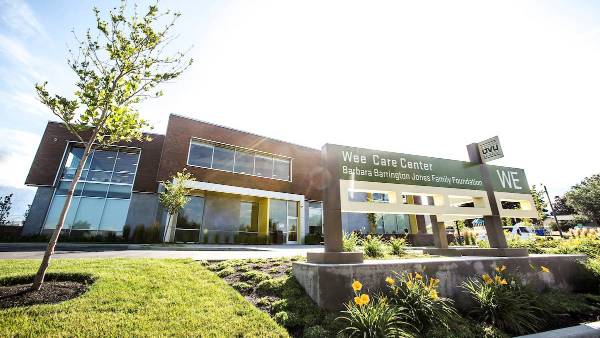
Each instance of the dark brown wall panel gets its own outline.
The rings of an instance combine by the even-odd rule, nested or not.
[[[51,186],[54,182],[57,172],[60,167],[64,152],[69,141],[77,141],[76,137],[67,130],[63,124],[55,122],[49,122],[44,133],[31,167],[25,182],[26,185]],[[137,141],[126,143],[121,143],[118,145],[141,148],[141,156],[139,166],[134,184],[134,191],[145,192],[156,192],[157,188],[157,172],[162,150],[162,146],[164,139],[164,135],[149,134],[153,141],[148,142],[143,142]]]
[[[301,194],[305,195],[307,199],[321,200],[321,183],[320,150],[304,147],[252,134],[175,115],[171,115],[169,120],[158,177],[158,181],[165,181],[176,172],[186,167],[199,181],[264,190]],[[187,159],[190,140],[194,137],[229,144],[293,158],[292,165],[292,182],[282,181],[209,169],[187,166]]]

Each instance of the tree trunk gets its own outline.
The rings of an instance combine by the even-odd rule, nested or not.
[[[91,150],[94,137],[89,140],[87,143],[84,152],[70,186],[67,195],[63,208],[60,215],[58,223],[51,237],[43,257],[42,261],[32,284],[31,289],[32,291],[36,291],[40,289],[44,280],[50,261],[51,256],[54,252],[58,239],[62,229],[71,204],[75,188],[79,180],[85,163]]]

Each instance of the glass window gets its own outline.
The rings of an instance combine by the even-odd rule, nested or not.
[[[113,231],[120,232],[125,224],[128,212],[130,200],[116,199],[110,199],[105,201],[106,202],[100,223],[99,230],[106,231]]]
[[[90,167],[91,170],[114,171],[113,170],[116,158],[116,152],[111,151],[95,150]]]
[[[106,197],[108,187],[109,186],[105,184],[93,183],[86,183],[84,187],[82,195],[88,197]]]
[[[273,175],[273,158],[271,157],[264,156],[260,155],[256,155],[255,158],[255,175],[263,177],[266,177],[271,178]]]
[[[136,172],[137,165],[139,154],[137,153],[119,152],[117,158],[114,170],[116,172],[130,172],[132,173]]]
[[[322,227],[323,223],[322,221],[323,217],[322,208],[322,202],[309,202],[309,212],[308,219],[309,229],[309,233],[314,234],[322,234]]]
[[[290,241],[297,241],[297,233],[298,219],[296,218],[291,218],[287,221],[289,222],[288,227],[288,236],[287,240]]]
[[[213,146],[209,144],[198,142],[191,143],[188,161],[188,164],[198,166],[209,168],[211,167],[212,158],[213,152]]]
[[[66,197],[64,196],[55,196],[52,202],[47,215],[44,227],[47,229],[55,229],[57,225]],[[77,209],[81,198],[79,197],[74,197],[68,212],[63,229],[69,229],[73,222],[75,215]]]
[[[82,157],[83,157],[84,150],[83,148],[79,148],[73,147],[70,151],[66,161],[65,168],[71,168],[76,169],[80,162]],[[88,163],[87,163],[89,166],[89,160],[91,156],[88,156]]]
[[[213,163],[212,168],[222,170],[229,171],[233,171],[235,150],[234,149],[215,146],[214,151]]]
[[[248,232],[258,232],[258,212],[259,208],[258,203],[254,202],[241,202],[240,207],[240,226],[239,231]]]
[[[273,178],[290,181],[290,160],[276,159],[274,160],[273,177]]]
[[[103,212],[105,199],[99,198],[82,198],[80,202],[72,228],[74,230],[97,230]]]
[[[367,202],[368,200],[368,193],[364,192],[352,191],[348,191],[348,199],[349,201],[358,202]]]
[[[116,183],[133,184],[135,175],[134,173],[129,173],[125,172],[121,173],[118,173],[114,172],[112,176],[111,182]]]
[[[289,201],[288,202],[288,217],[297,217],[298,215],[298,213],[297,202]]]
[[[182,210],[178,214],[177,225],[176,227],[180,229],[200,229],[202,222],[203,213],[204,207],[204,197],[192,196]],[[198,237],[195,238],[198,240]]]
[[[89,171],[86,181],[102,182],[108,182],[110,181],[112,172],[100,171]]]
[[[71,181],[61,181],[58,186],[56,190],[56,195],[66,195],[71,184]],[[77,196],[81,195],[81,192],[84,184],[78,182],[76,186],[76,188],[74,192],[74,196]]]
[[[252,175],[254,167],[254,155],[246,152],[240,151],[236,151],[235,156],[235,167],[234,171],[237,173],[240,173]]]
[[[108,198],[112,198],[129,199],[131,196],[132,186],[130,185],[110,185],[110,187],[108,191]]]
[[[272,199],[274,200],[270,200],[269,211],[269,227],[270,232],[280,231],[282,232],[286,232],[287,216],[287,202],[282,200],[276,200]]]
[[[373,192],[372,197],[373,202],[388,203],[389,203],[389,195],[385,193],[374,193]]]

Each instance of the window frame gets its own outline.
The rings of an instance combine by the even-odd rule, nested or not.
[[[226,143],[211,140],[198,137],[191,137],[189,141],[186,163],[187,166],[213,170],[230,173],[274,180],[286,182],[293,182],[293,162],[294,158],[288,156],[277,154],[267,152]],[[260,176],[255,174],[255,165],[251,174],[245,173],[235,172],[235,153],[239,151],[252,154],[255,163],[256,155],[269,157],[273,157],[273,163],[277,160],[288,161],[289,165],[289,179],[287,180],[273,177],[273,173],[271,177]],[[214,147],[228,148],[234,150],[234,159],[233,170],[231,171],[221,169],[213,168],[214,156],[214,148],[213,151],[213,156],[211,159],[210,167],[207,167],[198,165],[190,164],[190,154],[192,145],[195,141],[201,143],[212,145]]]

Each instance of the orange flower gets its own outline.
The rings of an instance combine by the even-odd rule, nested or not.
[[[352,282],[352,287],[354,291],[360,291],[362,289],[362,285],[358,280],[354,280],[353,284]]]
[[[493,279],[487,274],[483,274],[482,277],[482,278],[487,285],[488,283],[488,285],[493,283]]]
[[[546,267],[544,266],[540,266],[541,270],[541,272],[548,273],[551,271]]]
[[[506,280],[504,279],[502,279],[499,284],[502,285],[507,285],[508,284]]]
[[[393,278],[389,277],[388,276],[385,280],[388,285],[390,285],[390,286],[395,284],[395,280]]]
[[[430,298],[434,299],[432,300],[437,300],[439,298],[438,294],[436,290],[430,290],[429,294]]]
[[[357,297],[354,297],[354,300],[355,304],[360,305],[358,306],[362,305],[362,302],[360,297],[359,296],[355,296]]]
[[[362,294],[360,297],[361,302],[364,306],[364,304],[368,304],[370,300],[369,296],[367,295],[369,294]]]
[[[504,265],[500,266],[502,267],[496,267],[495,270],[500,273],[506,270],[506,266]]]

